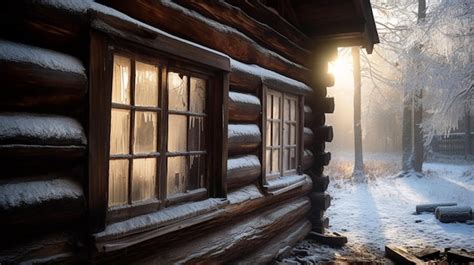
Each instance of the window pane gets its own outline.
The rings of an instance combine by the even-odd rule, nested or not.
[[[134,143],[134,153],[143,153],[156,152],[157,144],[157,113],[153,112],[149,112],[135,111],[135,120]]]
[[[193,112],[200,113],[204,113],[205,111],[206,88],[206,80],[202,79],[191,77],[190,84],[190,105],[190,111]]]
[[[284,124],[283,137],[284,141],[284,145],[288,145],[291,141],[290,138],[291,140],[290,131],[290,124],[289,124],[285,122]]]
[[[272,118],[275,119],[280,119],[280,112],[281,98],[278,96],[273,96],[273,109]]]
[[[132,201],[135,202],[153,198],[155,197],[155,190],[156,168],[156,158],[147,158],[145,159],[134,159],[133,162],[132,187]]]
[[[136,62],[135,69],[136,67],[135,86],[135,105],[140,106],[149,106],[158,107],[158,67],[152,65],[139,62]]]
[[[278,122],[273,122],[272,135],[272,145],[275,146],[279,146],[280,144],[280,123]]]
[[[131,63],[130,59],[122,56],[114,55],[113,83],[112,86],[112,102],[126,104],[130,104],[130,89]]]
[[[280,172],[280,150],[278,149],[273,149],[272,152],[272,170],[271,168],[272,173],[275,173]]]
[[[188,188],[189,190],[193,190],[205,186],[205,171],[204,156],[200,155],[194,155],[189,157],[189,181]]]
[[[204,117],[197,117],[191,116],[189,117],[188,138],[188,143],[189,141],[188,150],[191,151],[203,151],[206,149],[205,146],[204,122]]]
[[[289,170],[289,152],[288,148],[284,148],[283,153],[283,168],[285,171]]]
[[[271,151],[272,150],[268,149],[266,151],[266,173],[270,173],[271,170],[271,166],[272,162],[271,164],[272,159],[271,155]]]
[[[272,133],[272,122],[267,122],[266,131],[266,146],[271,146],[272,144],[272,137],[271,139]]]
[[[111,114],[111,121],[110,144],[110,155],[119,154],[129,154],[130,128],[130,111],[126,110],[116,109],[112,109]]]
[[[168,151],[170,152],[183,151],[187,151],[187,117],[183,115],[169,115],[168,139]]]
[[[289,158],[290,166],[289,164],[291,170],[292,169],[296,169],[296,148],[291,148],[290,151]]]
[[[290,116],[292,121],[296,121],[296,111],[297,113],[296,105],[296,101],[294,100],[292,100],[290,105],[291,109],[290,107],[291,116]]]
[[[129,160],[111,160],[109,163],[109,178],[108,199],[108,203],[109,207],[112,206],[127,204],[128,202],[128,182],[129,164]]]
[[[186,158],[185,156],[180,156],[176,157],[168,157],[167,178],[167,195],[169,196],[177,193],[181,193],[186,192],[187,188],[188,176]]]
[[[266,101],[267,108],[266,113],[267,111],[267,118],[270,119],[272,118],[272,112],[273,100],[272,102],[273,96],[271,94],[267,94],[267,103]]]
[[[284,119],[285,121],[289,121],[290,119],[290,112],[291,110],[290,105],[291,101],[286,98],[285,97],[284,104]]]
[[[290,129],[291,127],[290,138],[291,136],[290,144],[292,145],[296,145],[296,126],[295,124],[291,124]]]
[[[181,74],[176,73],[172,72],[169,72],[168,77],[169,109],[171,110],[175,110],[188,111],[188,96],[187,87],[188,77]]]

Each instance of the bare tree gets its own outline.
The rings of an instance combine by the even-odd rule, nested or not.
[[[361,117],[361,78],[360,55],[360,47],[352,47],[353,67],[354,89],[354,143],[355,159],[353,175],[356,181],[365,181],[364,170],[362,143]]]

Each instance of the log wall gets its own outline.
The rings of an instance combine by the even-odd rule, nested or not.
[[[310,229],[321,230],[327,222],[323,215],[330,203],[330,197],[325,193],[329,178],[323,174],[323,167],[329,163],[330,153],[324,151],[324,142],[332,140],[332,128],[325,125],[325,114],[334,111],[334,100],[326,97],[326,87],[333,84],[333,77],[326,74],[328,57],[320,56],[328,51],[310,46],[308,37],[258,1],[143,1],[133,2],[110,0],[88,3],[66,1],[62,4],[26,0],[8,4],[1,12],[1,31],[6,33],[0,40],[0,82],[2,87],[0,101],[0,155],[3,172],[0,177],[0,215],[9,217],[0,219],[0,232],[5,237],[0,246],[0,263],[38,262],[86,263],[90,262],[119,263],[181,262],[204,263],[247,261],[269,262],[279,253],[304,237]],[[89,101],[90,72],[97,68],[90,54],[90,28],[105,30],[113,38],[134,37],[128,40],[156,49],[166,47],[155,33],[162,30],[224,53],[232,59],[232,70],[229,77],[228,116],[228,154],[226,184],[229,204],[207,214],[174,226],[167,226],[154,236],[127,246],[126,251],[103,252],[91,238],[87,221],[91,211],[88,165],[88,134],[96,124],[89,124],[88,115],[93,101]],[[268,193],[263,189],[262,140],[263,86],[276,87],[286,92],[304,95],[301,168],[310,177],[277,192]],[[177,55],[190,52],[184,46],[178,51],[166,51]],[[27,55],[17,59],[15,50]]]

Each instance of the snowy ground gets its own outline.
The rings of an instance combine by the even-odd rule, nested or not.
[[[369,179],[368,183],[356,184],[350,178],[352,170],[352,160],[350,156],[340,155],[335,158],[325,172],[331,177],[331,183],[328,191],[332,197],[331,207],[327,210],[327,215],[330,219],[330,226],[329,230],[341,232],[348,237],[349,242],[347,246],[338,250],[319,246],[310,241],[304,241],[298,244],[294,250],[305,255],[295,255],[283,261],[288,264],[295,260],[301,263],[323,262],[333,260],[343,260],[352,257],[374,259],[381,263],[388,262],[383,259],[384,245],[391,243],[402,246],[417,247],[433,246],[439,248],[451,247],[474,250],[474,226],[460,223],[444,224],[437,221],[433,214],[414,215],[416,204],[443,202],[455,202],[462,206],[470,206],[474,208],[474,164],[463,162],[452,164],[429,162],[424,164],[425,177],[420,178],[415,176],[400,178],[396,177],[399,167],[398,163],[399,157],[395,155],[374,155],[366,156],[366,171]]]

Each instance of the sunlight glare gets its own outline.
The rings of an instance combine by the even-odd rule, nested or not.
[[[328,69],[328,73],[330,73],[334,75],[336,82],[341,81],[345,79],[352,78],[352,64],[350,56],[349,57],[347,53],[340,53],[335,61],[329,62]]]

